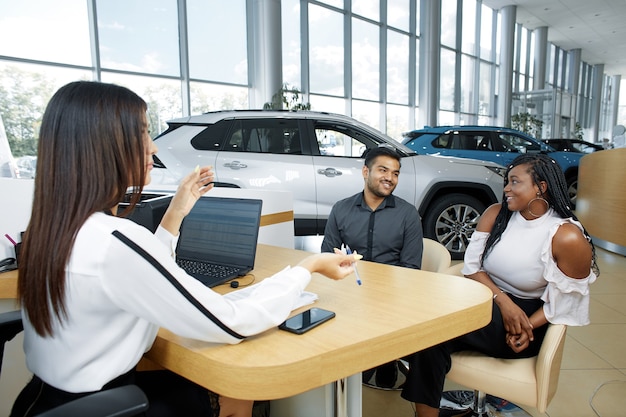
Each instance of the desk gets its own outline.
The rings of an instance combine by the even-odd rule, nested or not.
[[[352,275],[339,282],[315,275],[307,289],[319,295],[316,306],[337,312],[335,318],[300,337],[274,328],[234,346],[217,345],[179,337],[166,330],[161,330],[152,348],[146,355],[148,359],[197,383],[226,396],[259,400],[284,398],[322,386],[455,337],[486,325],[491,318],[492,294],[486,287],[470,279],[361,261],[357,264],[364,284],[358,287]],[[266,277],[287,264],[294,264],[310,253],[263,245],[259,245],[254,273],[259,277]]]
[[[364,285],[358,286],[353,275],[341,281],[333,281],[315,274],[307,290],[320,295],[315,305],[337,312],[335,318],[303,335],[295,335],[273,328],[236,345],[218,345],[180,337],[162,328],[152,348],[145,356],[151,361],[220,394],[236,398],[263,400],[289,397],[345,378],[365,370],[450,339],[486,325],[491,318],[492,294],[486,287],[474,281],[458,277],[368,262],[358,261],[358,267]],[[296,250],[259,244],[254,272],[258,279],[268,276],[288,264],[294,264],[311,253]],[[17,274],[7,273],[0,280],[15,280]],[[6,281],[0,288],[11,287]],[[220,291],[227,291],[226,287],[218,287]]]

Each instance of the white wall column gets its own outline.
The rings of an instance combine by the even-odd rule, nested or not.
[[[504,6],[500,11],[502,24],[500,56],[499,86],[496,119],[496,124],[503,126],[510,126],[513,83],[513,69],[514,47],[516,12],[516,5]]]
[[[610,105],[611,111],[610,120],[611,120],[609,128],[611,129],[618,124],[619,106],[619,102],[621,79],[621,75],[613,75],[611,78],[611,87],[612,87],[610,99]]]
[[[420,24],[421,28],[420,49],[419,90],[419,115],[420,124],[434,126],[438,125],[439,99],[440,77],[440,59],[441,5],[441,1],[420,1]]]
[[[599,137],[600,121],[600,117],[602,101],[602,97],[604,74],[604,64],[597,64],[593,66],[593,74],[591,100],[591,112],[592,116],[591,120],[592,142],[598,142],[602,140]]]
[[[249,44],[252,45],[251,61],[248,65],[251,85],[250,104],[251,108],[261,109],[264,103],[271,101],[272,97],[282,86],[282,61],[281,6],[280,0],[253,0],[251,16],[249,20],[250,29],[248,37]]]
[[[539,27],[534,30],[535,40],[534,74],[533,90],[541,90],[545,89],[547,57],[548,35],[548,27]]]

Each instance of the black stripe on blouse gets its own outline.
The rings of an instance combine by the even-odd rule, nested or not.
[[[245,339],[245,336],[243,336],[231,329],[223,323],[201,304],[198,300],[194,298],[192,294],[187,291],[170,272],[145,250],[119,231],[115,230],[112,234],[137,254],[147,261],[158,271],[193,305],[202,313],[226,333],[238,339]]]

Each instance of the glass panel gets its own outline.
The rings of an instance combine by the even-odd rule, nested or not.
[[[0,55],[86,66],[91,66],[90,37],[87,4],[86,0],[60,0],[56,1],[40,0],[25,0],[19,1],[1,0],[0,8]]]
[[[33,178],[35,169],[39,128],[44,110],[53,94],[62,86],[72,81],[91,79],[91,72],[71,69],[0,61],[0,119],[4,127],[7,139],[5,143],[0,142],[0,177],[21,178]]]
[[[528,31],[522,27],[521,35],[521,39],[519,41],[519,55],[520,61],[519,70],[521,74],[526,74],[527,55],[527,51]]]
[[[461,100],[459,104],[459,111],[461,112],[474,113],[474,82],[475,66],[476,62],[475,58],[470,57],[466,55],[462,55],[461,62]]]
[[[403,139],[402,134],[410,130],[409,125],[409,109],[407,106],[387,105],[386,111],[387,115],[387,125],[386,134],[400,143]]]
[[[409,39],[408,35],[404,35],[393,31],[387,30],[387,87],[386,91],[387,95],[387,101],[402,104],[408,104],[408,82],[409,68],[408,64],[409,50]]]
[[[525,91],[527,90],[525,86],[526,80],[526,76],[522,74],[519,77],[519,83],[517,92],[518,91]]]
[[[344,96],[344,69],[343,28],[343,15],[310,3],[309,7],[310,79],[310,86],[311,92],[340,96]]]
[[[191,78],[240,84],[248,84],[246,11],[245,0],[232,0],[228,1],[212,0],[187,0],[188,39],[189,47],[189,65]]]
[[[380,77],[379,26],[372,24],[353,18],[352,31],[352,97],[373,100],[379,100]]]
[[[323,111],[333,113],[342,114],[346,115],[346,101],[344,98],[326,97],[327,96],[310,95],[311,110],[318,111]]]
[[[342,9],[344,8],[344,0],[319,0],[319,2],[328,4],[329,5]]]
[[[456,30],[457,0],[441,0],[441,44],[454,48],[456,48]]]
[[[455,86],[455,52],[447,49],[441,49],[440,90],[440,109],[454,111]]]
[[[499,63],[500,61],[501,36],[501,14],[497,12],[497,17],[496,21],[497,27],[496,26],[495,32],[493,36],[495,36],[496,44],[495,49],[496,47],[495,53],[496,57],[494,62]]]
[[[281,5],[282,27],[282,46],[283,82],[301,89],[301,54],[300,31],[300,0],[282,0]]]
[[[388,25],[402,30],[408,32],[410,27],[409,22],[410,17],[408,12],[409,10],[409,0],[387,0],[387,21]]]
[[[545,88],[549,85],[552,86],[554,85],[554,67],[556,56],[556,48],[554,44],[550,43],[548,46],[548,56],[546,66],[546,86],[540,86],[540,90]]]
[[[529,38],[530,46],[530,50],[527,57],[527,60],[529,60],[529,76],[532,77],[534,76],[534,68],[533,61],[531,57],[534,57],[535,49],[535,37],[534,32],[530,31],[529,30],[530,35]]]
[[[475,0],[463,0],[462,29],[462,51],[475,56],[476,40],[476,7],[477,5]]]
[[[167,129],[167,121],[182,116],[182,111],[181,88],[180,81],[151,77],[127,75],[114,73],[106,73],[102,72],[102,81],[112,83],[124,86],[134,91],[145,100],[148,106],[148,114],[151,136],[154,137],[166,129]]]
[[[367,102],[363,101],[353,100],[352,105],[352,117],[366,124],[379,130],[381,130],[380,123],[380,103]]]
[[[482,4],[481,9],[481,16],[480,39],[480,57],[483,59],[491,60],[492,51],[493,35],[492,31],[493,13],[492,9]]]
[[[499,140],[504,150],[508,152],[514,152],[525,153],[529,151],[533,151],[537,152],[541,150],[540,146],[523,138],[516,135],[500,133],[497,137]]]
[[[420,58],[419,60],[420,53],[419,55],[420,47],[420,41],[418,38],[416,41],[416,52],[417,50],[416,57],[416,71],[415,80],[416,78],[415,87],[415,97],[414,101],[416,106],[420,105],[419,104],[419,90],[420,68]]]
[[[352,10],[353,14],[356,14],[370,19],[376,21],[380,21],[380,7],[379,0],[359,0],[352,2]]]
[[[481,115],[491,116],[494,112],[492,106],[492,84],[491,72],[492,68],[491,64],[480,62],[479,85],[479,93],[478,114]]]
[[[326,156],[349,157],[353,157],[357,158],[361,157],[367,148],[367,144],[357,138],[350,135],[354,132],[347,130],[337,130],[332,127],[320,126],[315,129],[318,146],[321,154]]]
[[[452,112],[444,111],[440,110],[438,115],[439,125],[455,125],[455,114]]]
[[[180,72],[179,59],[179,42],[177,0],[98,0],[97,4],[100,59],[103,68],[146,73],[179,76]]]
[[[298,124],[297,120],[265,120],[259,119],[257,120],[249,120],[237,121],[232,132],[227,138],[225,145],[224,150],[229,151],[256,152],[262,153],[285,154],[301,154],[301,150],[298,129]]]
[[[249,108],[248,87],[238,87],[215,84],[196,82],[191,82],[190,86],[191,114],[199,114],[211,111],[239,109],[245,109]]]

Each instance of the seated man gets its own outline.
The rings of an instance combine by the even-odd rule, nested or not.
[[[423,236],[420,216],[414,205],[392,194],[397,185],[401,166],[400,157],[395,150],[386,147],[370,148],[365,154],[365,160],[362,173],[365,182],[363,191],[335,203],[330,213],[321,247],[321,252],[331,252],[345,244],[351,249],[362,255],[365,260],[417,269],[421,267],[423,244]],[[397,365],[395,361],[363,373],[363,380],[367,385],[374,375],[376,386],[382,388],[393,388],[397,378]]]

